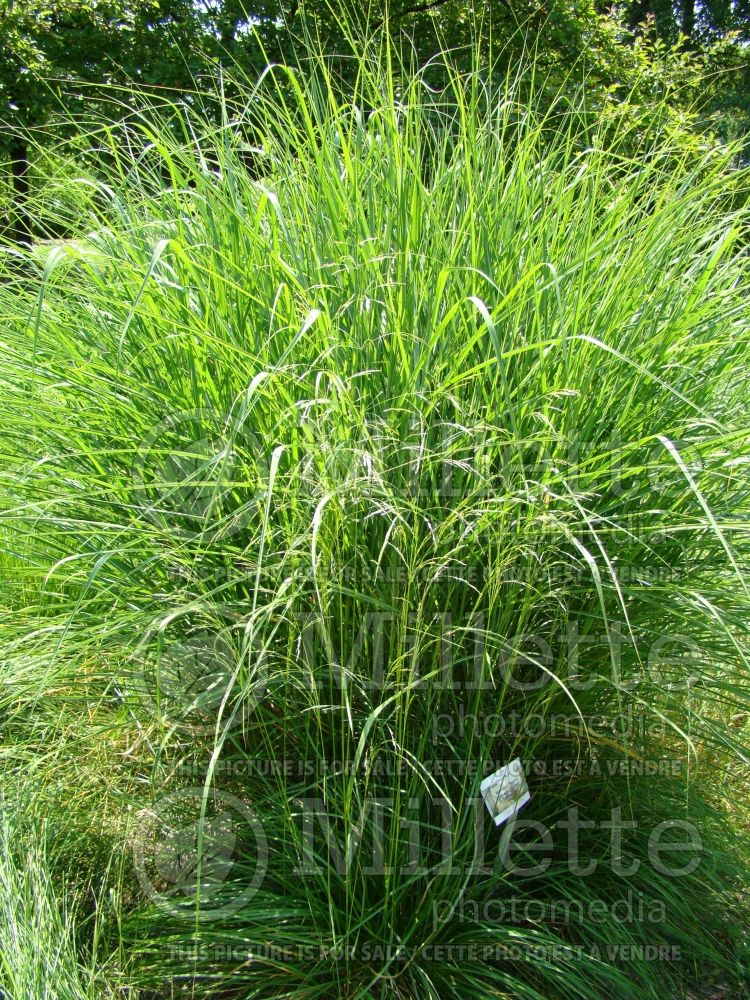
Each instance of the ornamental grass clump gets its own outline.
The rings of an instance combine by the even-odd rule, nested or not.
[[[123,860],[129,888],[101,940],[127,960],[127,983],[166,997],[494,997],[667,998],[716,969],[741,983],[745,816],[737,807],[747,773],[748,364],[747,177],[726,152],[680,147],[630,104],[592,122],[580,106],[445,71],[442,87],[363,55],[346,94],[322,58],[301,73],[273,65],[211,124],[188,99],[97,129],[99,187],[73,239],[9,262],[0,288],[3,461],[0,500],[9,582],[3,601],[1,691],[5,733],[35,767],[8,769],[14,809],[30,809],[60,773],[72,789],[58,816]],[[482,778],[520,757],[531,794],[510,835],[495,827],[479,796]],[[96,795],[59,756],[85,729],[111,748]]]

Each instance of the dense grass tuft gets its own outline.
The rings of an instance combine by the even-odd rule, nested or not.
[[[362,60],[353,99],[341,97],[322,60],[305,78],[276,67],[214,128],[185,103],[99,132],[102,184],[76,239],[7,268],[0,290],[3,469],[0,480],[1,530],[10,570],[3,617],[0,704],[9,741],[35,762],[31,779],[10,768],[15,803],[36,803],[54,774],[73,790],[69,820],[130,859],[123,902],[107,945],[130,956],[129,983],[165,996],[248,997],[669,997],[715,970],[743,981],[743,813],[727,817],[747,778],[748,304],[746,173],[731,169],[731,151],[682,152],[631,107],[594,123],[562,100],[543,110],[519,92],[448,74],[444,90]],[[482,776],[520,755],[532,790],[508,860],[478,796]],[[77,768],[59,766],[79,744],[87,748]]]

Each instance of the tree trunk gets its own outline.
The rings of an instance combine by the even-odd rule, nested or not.
[[[29,181],[28,176],[29,171],[28,150],[27,143],[21,139],[15,139],[10,150],[10,160],[14,201],[12,209],[12,220],[10,228],[10,238],[18,245],[31,245],[31,222],[28,210]]]
[[[682,0],[682,10],[681,27],[682,31],[689,43],[692,43],[695,25],[695,0]]]

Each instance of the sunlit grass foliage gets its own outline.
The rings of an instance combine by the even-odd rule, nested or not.
[[[745,813],[726,814],[747,782],[748,308],[746,173],[732,169],[731,151],[683,152],[632,107],[592,123],[581,98],[536,105],[533,91],[445,73],[441,88],[389,67],[387,54],[360,59],[352,94],[344,95],[322,59],[301,74],[274,66],[212,125],[187,100],[98,131],[100,186],[73,239],[23,257],[8,250],[0,290],[1,535],[8,562],[3,604],[0,693],[13,812],[38,811],[56,780],[64,791],[48,808],[92,863],[106,844],[124,887],[99,939],[126,962],[128,983],[156,996],[421,998],[672,997],[717,969],[742,984]],[[530,792],[508,855],[478,796],[481,777],[518,756],[527,764]],[[26,1000],[18,975],[9,965],[1,982],[13,1000]],[[90,996],[71,970],[69,997]],[[5,903],[0,939],[16,917]],[[65,880],[65,851],[54,869]]]

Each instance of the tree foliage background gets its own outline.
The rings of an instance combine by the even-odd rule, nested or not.
[[[750,122],[750,0],[717,0],[699,5],[690,0],[672,6],[663,0],[636,0],[617,7],[598,0],[486,0],[476,3],[459,0],[410,0],[345,7],[321,0],[45,0],[0,0],[0,161],[3,165],[0,199],[1,228],[19,243],[32,239],[31,214],[22,208],[47,177],[64,171],[77,150],[68,143],[64,157],[55,155],[61,141],[77,131],[71,123],[105,100],[115,116],[124,114],[137,93],[210,92],[215,84],[206,77],[228,68],[224,88],[236,75],[255,78],[269,61],[296,62],[302,37],[312,38],[333,56],[346,53],[351,27],[366,35],[386,28],[402,39],[415,59],[423,62],[441,48],[450,47],[457,62],[481,59],[496,72],[531,65],[553,94],[585,84],[593,113],[604,113],[627,95],[641,106],[667,95],[674,112],[673,126],[683,129],[688,142],[707,133],[723,140],[745,136]],[[51,151],[46,162],[29,162],[29,136],[45,129],[56,140],[42,144]]]

